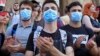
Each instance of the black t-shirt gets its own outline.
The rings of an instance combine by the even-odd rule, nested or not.
[[[72,26],[68,25],[65,26],[60,28],[71,33],[73,38],[73,43],[76,36],[77,39],[77,37],[82,36],[88,37],[89,40],[92,36],[93,37],[94,34],[92,30],[88,28],[83,25],[81,27],[77,28],[73,28]]]
[[[2,46],[4,41],[5,37],[3,33],[0,33],[0,50]]]
[[[5,38],[5,37],[4,33],[0,33],[0,56],[10,56],[10,53],[8,51],[4,50],[1,49],[2,46],[4,42]]]
[[[55,31],[57,32],[52,33],[48,33],[42,30],[40,34],[40,36],[45,37],[52,37],[52,38],[54,41],[54,46],[59,50],[64,53],[65,53],[65,49],[64,51],[65,48],[63,46],[61,38],[61,34],[59,30]],[[26,48],[26,50],[29,50],[34,52],[34,46],[33,41],[33,37],[29,37],[28,42]],[[65,46],[65,47],[69,46],[72,46],[73,45],[72,38],[71,34],[67,32],[67,42]],[[38,52],[37,50],[36,54]]]
[[[85,39],[81,42],[81,46],[86,46],[83,44],[86,44],[88,40],[92,37],[93,37],[94,34],[92,30],[88,28],[83,25],[81,27],[77,28],[73,28],[72,26],[68,25],[65,26],[60,28],[71,33],[73,38],[73,43],[75,43],[76,39],[81,36],[84,36]],[[75,50],[75,56],[88,56],[89,55],[88,51],[85,47],[81,47],[81,48]]]
[[[34,24],[38,26],[44,27],[44,19],[39,20],[41,21],[34,21]]]

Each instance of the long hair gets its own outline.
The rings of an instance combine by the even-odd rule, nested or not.
[[[88,4],[85,4],[83,12],[84,15],[86,15],[90,16],[91,15],[90,8],[90,7],[95,4],[90,3],[86,3]]]
[[[96,6],[98,7],[96,8],[99,12],[98,17],[99,18],[96,18],[100,20],[100,6]]]

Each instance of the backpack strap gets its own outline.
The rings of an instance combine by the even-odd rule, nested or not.
[[[66,31],[65,31],[61,29],[59,29],[61,36],[62,42],[64,47],[64,49],[67,43],[67,35]]]
[[[33,37],[34,31],[36,30],[37,26],[38,25],[33,24],[31,33],[30,33],[29,37]]]
[[[15,34],[18,24],[14,24],[16,25],[13,25],[12,32],[11,31],[11,36],[13,36]]]

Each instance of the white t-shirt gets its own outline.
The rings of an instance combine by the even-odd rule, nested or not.
[[[18,14],[14,15],[13,15],[11,22],[11,25],[14,25],[19,23],[20,21],[20,15]]]

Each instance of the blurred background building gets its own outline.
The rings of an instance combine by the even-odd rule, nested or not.
[[[61,13],[61,15],[64,15],[65,13],[65,6],[69,4],[74,1],[78,1],[82,3],[83,7],[85,3],[92,2],[96,4],[98,6],[100,6],[100,0],[55,0],[60,7],[61,8],[63,9],[60,9]],[[12,7],[15,2],[21,3],[20,2],[24,0],[7,0],[6,5],[6,10],[8,10]],[[39,2],[41,6],[42,6],[42,5],[45,0],[35,0]],[[30,0],[30,1],[31,1],[32,0]]]

